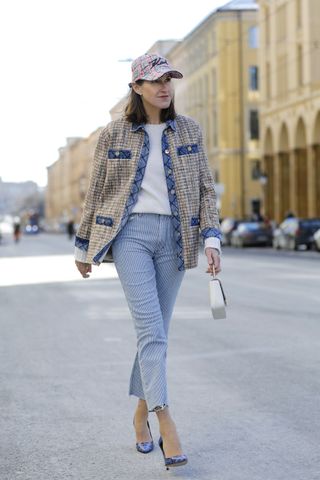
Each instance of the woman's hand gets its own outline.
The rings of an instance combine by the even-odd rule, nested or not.
[[[91,264],[82,262],[75,260],[75,263],[77,267],[83,278],[88,278],[91,276],[87,273],[90,272],[91,274],[92,269]]]
[[[208,263],[208,268],[206,272],[207,273],[209,273],[213,274],[213,265],[215,270],[215,274],[217,274],[221,271],[220,262],[220,256],[218,250],[214,248],[207,247],[205,250],[205,253],[207,257]]]

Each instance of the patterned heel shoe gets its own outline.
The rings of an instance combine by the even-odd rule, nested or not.
[[[153,440],[149,442],[136,442],[136,448],[138,452],[144,453],[148,453],[152,451],[154,447],[154,445]],[[151,432],[149,423],[147,420],[147,424],[151,438],[153,438]],[[134,418],[133,421],[133,425],[135,426],[134,422]]]
[[[185,465],[188,461],[187,456],[183,454],[165,458],[165,455],[163,447],[163,440],[161,436],[160,435],[159,441],[159,445],[162,451],[162,452],[164,459],[166,469],[169,470],[169,467],[175,467]]]

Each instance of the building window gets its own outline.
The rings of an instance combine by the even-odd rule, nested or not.
[[[278,57],[277,62],[277,93],[279,97],[285,97],[287,93],[288,85],[288,74],[287,61],[287,57],[286,55],[282,55]]]
[[[254,91],[258,90],[258,67],[256,66],[249,66],[249,86],[250,90],[254,90]]]
[[[269,15],[270,17],[269,9],[267,6],[265,9],[265,33],[266,45],[269,45],[270,43],[270,24]]]
[[[303,84],[303,58],[302,45],[298,45],[297,48],[297,83],[300,88]]]
[[[286,25],[287,17],[286,4],[284,4],[277,9],[276,14],[276,25],[277,39],[279,42],[285,40],[287,36],[287,23]]]
[[[212,50],[214,55],[215,55],[217,50],[216,39],[216,32],[214,31],[212,35]]]
[[[266,64],[266,96],[269,101],[271,98],[271,77],[270,68],[270,64],[268,61]]]
[[[217,80],[216,71],[214,68],[212,71],[212,94],[214,98],[217,96]]]
[[[258,48],[258,28],[257,26],[253,26],[248,29],[248,43],[250,48]]]
[[[213,131],[213,146],[216,147],[218,146],[218,126],[217,121],[218,123],[217,111],[214,109],[212,112]]]
[[[249,127],[250,131],[250,139],[253,140],[258,140],[259,138],[259,123],[258,110],[250,110],[250,114],[249,119],[250,123]]]
[[[302,27],[301,26],[302,21],[301,4],[301,0],[296,0],[296,23],[298,28]]]
[[[261,161],[259,160],[252,160],[251,163],[251,179],[254,180],[259,180],[261,176]]]

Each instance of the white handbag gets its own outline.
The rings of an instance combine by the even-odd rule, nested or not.
[[[215,272],[214,265],[213,268],[213,273],[212,277],[209,282],[210,303],[212,314],[214,319],[222,319],[226,318],[226,305],[227,307],[226,297],[222,285],[221,281],[216,277]]]

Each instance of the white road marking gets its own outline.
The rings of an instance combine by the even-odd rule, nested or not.
[[[95,279],[114,279],[118,277],[114,264],[102,264],[98,267],[93,265],[90,277],[86,279],[82,278],[75,265],[73,255],[57,255],[37,256],[0,258],[0,286],[10,286],[38,284],[57,282],[65,282],[76,281],[89,282]]]

